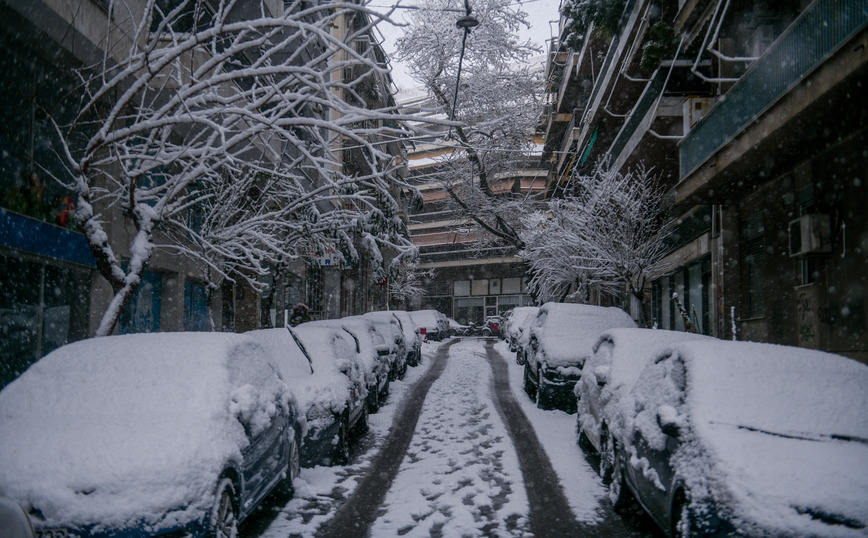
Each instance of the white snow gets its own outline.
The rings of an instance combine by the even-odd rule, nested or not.
[[[400,531],[408,536],[430,536],[432,528],[446,536],[512,535],[531,536],[527,521],[527,499],[523,479],[518,471],[515,451],[490,398],[490,370],[485,358],[484,342],[465,339],[450,348],[449,364],[441,377],[431,388],[410,449],[387,496],[383,511],[371,532],[371,536],[395,536]],[[315,534],[316,528],[333,515],[339,503],[351,495],[377,452],[376,446],[388,435],[397,406],[410,386],[431,368],[433,356],[444,343],[425,343],[421,367],[409,369],[405,380],[392,383],[389,399],[377,413],[369,416],[370,432],[362,441],[365,451],[349,466],[302,469],[301,478],[296,481],[296,498],[289,502],[262,536],[266,538]],[[511,391],[528,417],[558,476],[577,521],[592,523],[599,521],[600,504],[606,495],[606,490],[576,444],[574,415],[559,411],[546,411],[536,408],[522,389],[522,370],[514,361],[504,342],[497,342],[494,347],[508,363]],[[490,496],[502,494],[495,509],[497,527],[487,534],[479,530],[487,523],[482,515],[492,503]],[[491,470],[496,468],[501,477],[493,481]]]
[[[204,517],[213,504],[215,481],[229,459],[238,458],[247,441],[242,425],[233,413],[238,410],[260,427],[276,410],[276,404],[287,396],[285,384],[275,377],[262,349],[246,336],[221,333],[163,333],[95,338],[64,346],[44,357],[0,393],[0,494],[40,509],[49,524],[97,524],[97,528],[122,528],[136,524],[155,530]],[[230,373],[242,381],[233,386],[230,382]]]
[[[645,368],[633,390],[636,413],[634,425],[652,446],[661,448],[666,439],[656,422],[658,413],[683,425],[679,448],[672,459],[676,472],[693,491],[725,500],[732,511],[731,518],[749,534],[804,536],[865,536],[865,527],[855,529],[842,525],[830,526],[808,513],[826,514],[868,525],[868,366],[843,357],[805,349],[775,345],[714,340],[679,343],[661,355],[666,358]]]
[[[625,418],[632,414],[632,403],[627,394],[636,382],[644,366],[657,356],[653,354],[659,348],[682,341],[709,338],[702,335],[685,332],[636,328],[620,328],[609,330],[602,334],[594,345],[594,353],[588,360],[583,369],[582,377],[576,385],[578,408],[577,416],[592,442],[597,443],[604,419],[612,435],[619,439],[623,438]],[[604,386],[597,384],[601,377],[606,380]],[[622,400],[626,402],[627,410],[622,407]]]
[[[549,367],[568,366],[582,366],[586,358],[591,355],[593,345],[600,334],[607,329],[622,327],[637,327],[634,321],[622,310],[616,307],[602,307],[582,304],[560,303],[546,303],[541,309],[534,323],[530,329],[532,338],[535,335],[539,342],[541,354]]]

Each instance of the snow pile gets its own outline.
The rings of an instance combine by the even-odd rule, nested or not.
[[[233,414],[236,410],[250,417],[260,426],[286,398],[286,386],[277,378],[262,349],[246,336],[217,333],[162,333],[107,337],[87,340],[64,346],[44,357],[0,393],[0,494],[41,511],[48,526],[95,526],[94,531],[138,527],[153,532],[203,518],[211,508],[217,478],[229,460],[239,460],[247,441],[242,425]]]
[[[583,429],[593,438],[599,437],[603,420],[607,423],[610,433],[621,440],[624,434],[623,427],[631,408],[623,409],[621,404],[637,380],[642,370],[648,362],[656,357],[655,352],[662,347],[683,341],[709,338],[702,335],[685,332],[636,328],[619,328],[607,331],[601,335],[593,347],[594,353],[584,365],[582,377],[576,385],[575,391],[578,401],[578,419]]]
[[[600,334],[607,329],[623,327],[628,328],[637,327],[632,319],[621,309],[614,307],[603,307],[581,304],[559,303],[545,303],[531,329],[531,336],[536,336],[548,367],[571,366],[581,366],[586,358],[591,355],[593,345]]]
[[[662,449],[667,440],[657,423],[657,416],[680,425],[679,447],[671,459],[677,475],[683,479],[695,498],[712,498],[725,505],[724,515],[745,533],[797,536],[865,536],[868,518],[868,370],[865,365],[843,357],[805,349],[765,344],[711,340],[678,344],[643,371],[634,389],[636,417],[633,425],[653,449]]]

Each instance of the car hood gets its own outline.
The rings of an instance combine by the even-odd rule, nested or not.
[[[0,494],[15,499],[27,509],[37,510],[44,518],[43,526],[90,527],[96,532],[112,529],[146,528],[155,532],[202,519],[210,508],[216,479],[226,461],[239,459],[241,446],[246,442],[240,423],[234,428],[215,417],[210,419],[170,416],[149,416],[115,417],[107,416],[79,417],[42,417],[37,421],[6,417],[0,418],[0,469]]]
[[[700,432],[713,462],[712,483],[720,484],[714,496],[719,499],[731,499],[726,503],[734,507],[733,519],[750,529],[750,525],[757,526],[747,534],[765,534],[795,536],[863,536],[868,525],[868,473],[865,466],[868,461],[868,440],[848,440],[807,435],[796,432],[769,432],[726,424],[706,424]],[[691,465],[690,458],[682,458],[680,474],[690,476],[690,469],[701,469],[704,465]]]

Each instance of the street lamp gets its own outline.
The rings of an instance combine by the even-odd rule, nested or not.
[[[472,10],[469,4],[469,0],[465,0],[466,15],[460,18],[456,22],[456,27],[464,30],[462,39],[462,43],[457,74],[452,110],[450,120],[454,121],[458,93],[461,73],[466,44],[466,39],[469,34],[471,29],[479,25],[479,21],[472,15]],[[447,138],[451,138],[452,130],[451,126]]]

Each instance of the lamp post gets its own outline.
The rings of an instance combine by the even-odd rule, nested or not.
[[[466,14],[456,21],[456,27],[463,30],[462,42],[456,79],[452,110],[450,120],[454,121],[458,93],[461,73],[466,44],[466,39],[469,34],[471,29],[479,25],[479,21],[472,15],[472,10],[469,4],[469,0],[465,0],[465,4]],[[452,130],[451,126],[447,138],[451,138]]]

